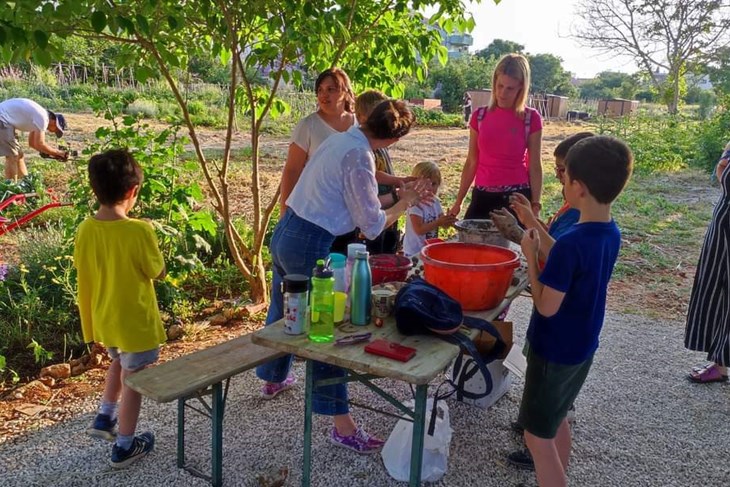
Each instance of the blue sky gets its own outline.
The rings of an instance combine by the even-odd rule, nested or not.
[[[631,73],[638,69],[632,59],[620,58],[611,59],[601,54],[581,47],[570,36],[571,26],[581,20],[575,16],[575,6],[578,0],[503,0],[496,6],[492,0],[482,0],[480,4],[469,3],[468,9],[473,15],[477,24],[471,34],[474,38],[473,51],[484,48],[496,38],[514,41],[524,45],[527,52],[532,54],[547,53],[557,55],[564,60],[563,67],[578,77],[592,77],[599,72],[607,70]]]

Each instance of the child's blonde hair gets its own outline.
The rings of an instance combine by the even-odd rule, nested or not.
[[[504,55],[498,63],[493,73],[492,86],[492,94],[489,105],[489,110],[494,110],[497,106],[497,98],[495,92],[499,75],[505,75],[522,82],[522,87],[515,100],[513,108],[515,112],[521,115],[525,110],[529,92],[530,80],[530,69],[528,60],[522,55],[513,53]]]
[[[376,106],[381,102],[388,99],[386,95],[380,91],[376,90],[367,90],[358,96],[355,102],[355,111],[356,117],[366,119]]]
[[[438,166],[435,162],[425,161],[426,162],[421,162],[415,165],[412,171],[412,176],[420,178],[427,178],[433,182],[440,186],[442,181],[440,170]]]

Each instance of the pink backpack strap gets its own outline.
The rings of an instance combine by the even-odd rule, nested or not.
[[[531,121],[533,109],[528,107],[525,107],[524,117],[525,135],[525,141],[526,145],[529,138],[531,126]]]

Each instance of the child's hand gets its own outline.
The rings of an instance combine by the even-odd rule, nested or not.
[[[456,217],[455,216],[448,213],[446,214],[443,214],[437,219],[439,228],[440,227],[448,227],[453,226],[456,221]]]
[[[531,202],[523,195],[519,193],[512,193],[509,198],[510,206],[515,212],[520,222],[526,227],[533,228],[537,225],[537,221],[532,209]]]
[[[491,212],[490,217],[502,235],[504,237],[517,244],[521,242],[524,232],[519,226],[517,220],[509,211],[504,208],[500,208]]]
[[[531,255],[537,258],[537,254],[540,244],[540,239],[538,229],[532,228],[524,232],[521,242],[521,246],[523,254],[527,257],[531,256]]]

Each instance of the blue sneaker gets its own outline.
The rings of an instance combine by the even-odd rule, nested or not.
[[[102,414],[97,414],[92,425],[86,430],[87,434],[93,437],[111,442],[115,441],[117,435],[116,430],[117,419],[111,419],[110,415]]]
[[[146,432],[135,437],[129,449],[125,450],[120,447],[115,443],[112,449],[111,461],[114,468],[123,468],[127,466],[146,455],[154,449],[154,435],[150,432]]]

